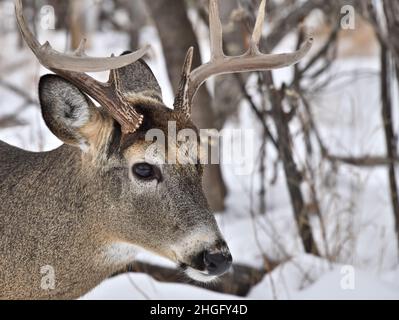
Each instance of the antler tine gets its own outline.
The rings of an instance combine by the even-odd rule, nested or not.
[[[254,53],[258,53],[259,51],[259,44],[262,34],[262,29],[264,22],[265,18],[266,0],[262,0],[262,1],[259,8],[257,17],[253,33],[251,39],[251,44],[250,42],[252,52]]]
[[[140,59],[147,53],[149,46],[147,46],[133,53],[113,58],[106,58],[86,57],[73,54],[64,54],[55,50],[49,45],[41,46],[28,27],[23,14],[22,0],[15,0],[15,9],[17,21],[23,37],[42,65],[50,69],[54,69],[81,72],[101,72],[124,67]]]
[[[215,75],[276,69],[292,65],[298,62],[308,53],[312,46],[313,39],[310,35],[302,45],[299,50],[291,53],[275,54],[264,54],[260,52],[259,47],[265,15],[266,0],[262,0],[259,9],[254,30],[251,37],[250,46],[246,53],[240,56],[225,56],[223,52],[223,44],[222,27],[219,16],[218,0],[209,0],[209,16],[210,28],[211,50],[211,60],[192,71],[189,78],[188,93],[188,103],[191,104],[199,87],[210,77]]]
[[[193,47],[190,47],[186,55],[182,70],[181,79],[179,86],[179,88],[174,101],[174,111],[177,115],[178,118],[188,119],[190,117],[191,109],[191,105],[188,100],[188,88],[193,59],[194,49]]]
[[[148,46],[133,53],[117,57],[103,58],[99,58],[87,57],[84,52],[86,40],[83,39],[74,54],[62,54],[52,48],[48,41],[42,46],[30,30],[23,14],[22,0],[15,0],[15,11],[18,25],[24,40],[33,52],[43,66],[69,81],[94,99],[107,110],[112,117],[121,125],[122,132],[124,135],[135,132],[142,123],[143,118],[127,101],[120,90],[119,77],[118,69],[133,63],[143,57],[147,51]],[[109,83],[103,83],[94,79],[84,72],[99,72],[102,71],[112,71]]]

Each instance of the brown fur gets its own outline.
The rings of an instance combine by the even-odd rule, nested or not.
[[[135,88],[134,77],[124,87],[131,96],[137,89],[141,100],[136,106],[145,119],[142,127],[120,146],[120,127],[103,111],[94,107],[81,92],[65,81],[55,76],[46,77],[41,80],[41,95],[42,109],[47,125],[66,144],[53,151],[41,153],[27,152],[0,141],[0,299],[66,299],[79,297],[125,266],[126,261],[110,254],[109,247],[119,243],[136,245],[166,257],[180,264],[200,269],[195,257],[201,252],[221,244],[228,251],[201,189],[201,171],[197,165],[180,166],[165,164],[159,164],[164,180],[145,182],[132,177],[131,168],[132,164],[142,159],[149,142],[144,141],[144,134],[151,128],[167,129],[167,120],[174,120],[174,113],[160,102],[154,104],[154,91],[161,95],[150,74],[140,65],[125,72],[133,72],[136,67],[152,87],[150,100],[141,93],[149,90],[140,79]],[[51,265],[55,272],[55,290],[42,290],[41,267]],[[178,128],[196,128],[189,120],[185,123],[178,123]],[[76,122],[76,117],[82,115],[86,121]],[[80,123],[76,129],[74,123]]]

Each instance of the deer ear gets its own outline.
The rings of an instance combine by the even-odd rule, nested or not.
[[[130,97],[133,99],[136,97],[140,97],[154,99],[159,100],[157,101],[162,102],[162,91],[158,82],[151,69],[144,60],[141,59],[125,67],[121,68],[117,70],[121,85],[121,89],[125,96]],[[122,54],[123,55],[131,53],[127,51]]]
[[[104,118],[100,111],[94,105],[86,95],[85,95],[75,86],[61,77],[54,75],[45,75],[40,79],[39,88],[39,98],[41,106],[42,114],[46,124],[53,134],[65,143],[71,145],[80,147],[83,151],[87,151],[89,147],[95,143],[96,138],[96,133],[100,132],[100,127],[104,123]]]

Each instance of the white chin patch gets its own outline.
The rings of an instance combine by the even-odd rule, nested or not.
[[[217,278],[219,277],[210,275],[205,272],[200,271],[192,268],[191,267],[187,267],[185,271],[186,275],[192,279],[201,282],[211,282],[217,280]]]

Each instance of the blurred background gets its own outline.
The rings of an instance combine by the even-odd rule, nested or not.
[[[246,297],[256,299],[311,299],[364,298],[399,299],[399,199],[398,195],[399,69],[399,1],[383,0],[268,0],[262,43],[262,53],[292,52],[298,48],[305,36],[304,29],[313,33],[315,43],[309,55],[296,66],[274,71],[217,77],[208,82],[197,95],[193,112],[194,121],[199,128],[256,129],[253,154],[234,154],[251,167],[250,175],[237,175],[234,165],[208,165],[203,182],[206,195],[234,256],[234,269],[218,282],[206,286],[189,282],[170,262],[142,251],[126,272],[110,278],[83,298],[88,299],[217,299]],[[166,106],[172,106],[185,53],[192,44],[196,49],[194,65],[209,61],[208,1],[174,0],[24,0],[25,13],[41,44],[48,40],[58,51],[74,51],[83,37],[88,39],[87,53],[92,56],[107,56],[151,44],[150,52],[145,58],[162,86]],[[13,1],[0,0],[0,140],[31,151],[52,150],[61,144],[46,127],[41,117],[37,94],[39,76],[47,73],[23,43],[16,26]],[[238,55],[246,51],[260,0],[220,0],[225,50],[229,55]],[[98,73],[92,75],[105,82],[108,74]]]

